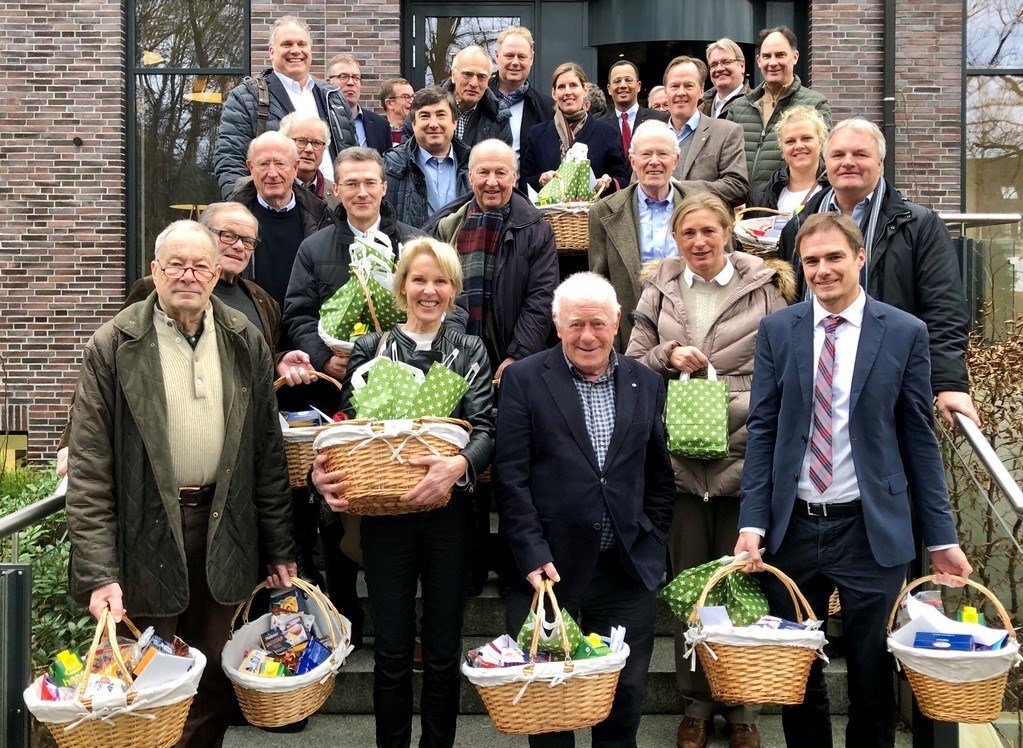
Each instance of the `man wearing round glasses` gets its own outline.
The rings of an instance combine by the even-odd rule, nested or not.
[[[745,80],[745,59],[742,50],[737,43],[726,37],[709,44],[706,50],[707,60],[712,87],[706,91],[698,108],[702,114],[716,118],[724,117],[730,105],[739,97],[751,90]]]
[[[296,164],[296,183],[300,186],[305,187],[318,197],[327,202],[329,208],[333,209],[338,204],[333,194],[333,180],[325,177],[319,167],[323,154],[330,145],[330,131],[324,122],[314,115],[305,115],[294,111],[282,119],[280,125],[280,133],[293,141],[298,151],[298,160]]]
[[[492,67],[490,57],[480,46],[469,46],[457,53],[452,62],[451,77],[442,83],[442,87],[454,94],[458,110],[455,136],[470,149],[477,143],[487,139],[497,138],[511,145],[512,137],[510,121],[511,113],[488,87]]]
[[[391,147],[390,129],[385,118],[380,115],[361,107],[360,102],[362,87],[362,78],[361,67],[355,56],[349,53],[339,53],[330,58],[327,65],[327,81],[339,87],[350,107],[359,147],[372,147],[382,154]]]

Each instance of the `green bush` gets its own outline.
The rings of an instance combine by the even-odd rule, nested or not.
[[[62,510],[19,533],[19,563],[31,563],[33,576],[32,593],[32,657],[36,670],[47,667],[57,653],[66,648],[83,653],[95,629],[91,616],[68,593],[68,567],[70,544],[68,540],[65,512]],[[50,495],[58,482],[52,469],[22,468],[8,471],[0,471],[0,517],[5,515]],[[6,562],[11,559],[12,546],[9,537],[0,538],[0,559]]]

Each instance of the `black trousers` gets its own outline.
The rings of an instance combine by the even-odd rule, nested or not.
[[[847,647],[848,687],[850,703],[845,745],[887,748],[894,746],[897,711],[893,678],[893,659],[886,649],[886,625],[888,615],[905,580],[906,566],[882,567],[875,560],[870,550],[863,517],[812,517],[800,512],[797,506],[782,544],[777,554],[765,554],[765,560],[790,576],[807,599],[815,615],[822,620],[827,616],[829,594],[838,586],[843,630]],[[818,658],[811,668],[805,699],[801,705],[783,708],[783,724],[787,745],[791,748],[831,748],[832,738],[829,703],[822,662]],[[794,614],[791,600],[783,585],[770,572],[759,575],[773,613],[791,619]]]
[[[617,547],[599,554],[595,578],[580,600],[559,599],[559,603],[574,617],[584,634],[595,633],[607,636],[613,626],[624,626],[630,654],[621,673],[610,714],[605,720],[592,728],[592,748],[636,748],[636,736],[642,712],[649,666],[653,645],[656,608],[656,594],[626,572],[622,565]],[[512,635],[517,634],[529,612],[533,592],[530,587],[516,584],[507,598],[507,628]],[[574,732],[560,732],[528,737],[531,748],[572,748],[575,744]]]
[[[364,566],[375,633],[374,706],[378,748],[409,748],[413,713],[412,662],[417,629],[416,614],[417,582],[422,588],[421,634],[424,672],[420,705],[422,733],[419,748],[449,748],[454,745],[460,690],[460,664],[463,658],[461,634],[467,584],[472,510],[470,498],[456,493],[448,506],[428,512],[388,517],[363,517],[362,522],[362,545]]]

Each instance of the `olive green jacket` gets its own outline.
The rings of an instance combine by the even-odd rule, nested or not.
[[[72,407],[67,515],[72,551],[69,585],[74,598],[86,604],[93,589],[112,582],[120,583],[126,610],[137,616],[170,616],[182,613],[189,605],[188,579],[177,487],[166,441],[167,404],[153,320],[156,294],[127,307],[97,331],[87,345]],[[205,568],[213,597],[222,604],[236,604],[246,599],[259,577],[259,562],[284,563],[295,560],[290,497],[282,441],[273,390],[273,371],[269,351],[259,332],[241,314],[212,298],[223,384],[226,433],[210,515]]]
[[[785,110],[802,105],[816,108],[830,128],[831,124],[831,105],[824,96],[802,85],[799,77],[794,75],[794,80],[779,101],[766,126],[764,126],[762,115],[763,83],[731,102],[726,113],[726,118],[743,125],[750,193],[755,192],[758,187],[769,181],[773,173],[784,164],[778,136],[774,129]]]

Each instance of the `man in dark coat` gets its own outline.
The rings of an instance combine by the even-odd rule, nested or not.
[[[665,122],[669,120],[669,114],[639,106],[638,98],[642,85],[636,65],[628,60],[622,60],[615,63],[609,71],[607,89],[614,106],[599,117],[616,125],[621,135],[623,152],[628,160],[631,141],[639,125],[648,120],[653,119]]]
[[[526,137],[533,125],[553,119],[554,102],[550,97],[530,83],[529,78],[534,60],[534,39],[529,29],[521,26],[510,26],[498,34],[495,58],[498,69],[490,79],[490,89],[500,100],[502,104],[510,113],[511,145],[516,154],[520,153]]]
[[[750,90],[745,81],[745,57],[743,51],[736,42],[726,37],[709,44],[706,49],[706,56],[712,87],[705,92],[698,108],[702,114],[715,118],[724,118],[731,104]]]
[[[512,143],[511,114],[502,104],[500,100],[488,87],[491,71],[490,58],[480,46],[470,46],[460,51],[453,59],[450,79],[442,83],[442,87],[451,92],[454,96],[458,110],[455,136],[471,149],[476,143],[489,139],[496,138],[510,144]]]
[[[362,76],[360,64],[355,56],[349,53],[339,53],[330,58],[327,67],[327,81],[339,87],[350,108],[359,146],[374,148],[382,154],[392,147],[390,126],[386,118],[361,106]]]
[[[140,629],[151,625],[168,642],[176,635],[206,655],[208,660],[179,745],[197,748],[220,747],[230,718],[231,688],[221,667],[220,654],[228,638],[235,606],[246,599],[260,575],[259,558],[267,560],[273,586],[288,586],[296,570],[287,473],[273,390],[274,372],[267,344],[245,316],[210,297],[220,271],[211,233],[192,221],[177,221],[159,235],[151,268],[157,290],[144,301],[129,306],[98,330],[87,345],[72,408],[67,511],[72,553],[70,584],[72,595],[98,618],[106,607],[118,622],[127,609]]]
[[[462,142],[454,137],[457,117],[457,106],[452,95],[440,87],[429,87],[416,93],[412,103],[409,119],[412,136],[386,153],[384,158],[387,187],[384,199],[391,205],[398,220],[418,228],[424,226],[432,214],[457,197],[468,192],[467,178],[469,150]]]
[[[954,412],[961,412],[979,425],[979,419],[971,398],[965,356],[968,339],[969,320],[958,260],[949,234],[940,218],[932,211],[905,199],[882,175],[885,147],[884,134],[871,122],[855,118],[837,123],[822,148],[831,189],[817,193],[784,228],[779,243],[779,257],[793,262],[803,292],[806,286],[795,245],[796,233],[809,216],[819,212],[838,211],[851,217],[863,231],[866,261],[860,282],[871,297],[919,317],[928,328],[932,386],[939,414],[951,425]]]
[[[245,161],[250,141],[264,132],[278,129],[279,122],[285,115],[294,111],[318,115],[331,129],[330,148],[324,151],[321,168],[324,178],[331,179],[333,160],[340,151],[357,143],[351,112],[345,97],[332,86],[311,76],[312,46],[308,24],[294,16],[284,16],[276,21],[271,29],[269,52],[274,67],[264,71],[256,78],[248,78],[232,90],[224,104],[214,155],[213,171],[225,199],[234,190],[236,180],[247,175]]]
[[[501,531],[508,539],[519,570],[529,585],[519,584],[508,597],[506,627],[517,632],[526,618],[532,594],[545,578],[557,582],[557,596],[585,631],[608,636],[612,626],[624,626],[630,653],[619,680],[609,717],[591,729],[593,747],[635,746],[653,643],[657,588],[663,575],[676,486],[662,426],[666,387],[658,374],[612,350],[621,312],[609,282],[589,271],[571,276],[556,291],[553,312],[561,344],[507,368],[502,383],[493,471]],[[573,746],[575,737],[569,732],[529,737],[529,746]]]

